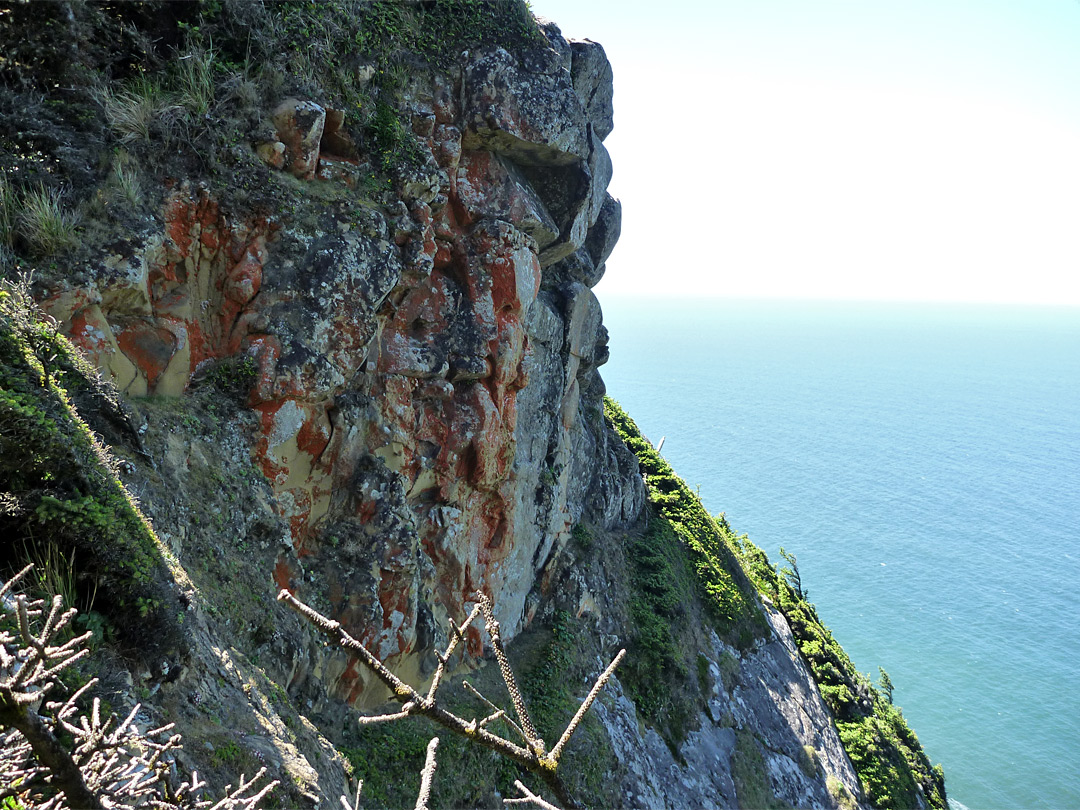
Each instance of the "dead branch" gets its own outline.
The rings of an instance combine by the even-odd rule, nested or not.
[[[503,803],[507,805],[534,805],[544,810],[560,810],[557,806],[553,805],[531,791],[519,780],[515,780],[514,784],[523,795],[517,798],[509,798],[503,799]]]
[[[13,592],[18,581],[33,567],[29,566],[0,587],[0,611],[14,618],[14,628],[0,627],[0,786],[0,799],[13,798],[19,806],[49,810],[72,808],[182,808],[186,810],[252,810],[278,782],[255,788],[265,775],[265,768],[249,781],[242,778],[237,789],[226,788],[226,795],[214,805],[197,794],[205,786],[193,772],[191,780],[176,785],[170,775],[172,752],[180,746],[180,735],[171,734],[172,724],[143,732],[135,725],[139,704],[122,721],[114,714],[102,715],[100,701],[95,698],[88,714],[79,707],[96,680],[92,680],[61,703],[43,700],[58,685],[61,672],[90,653],[85,646],[90,633],[59,641],[77,611],[63,609],[62,597],[54,596],[46,616],[43,603]]]
[[[324,616],[283,589],[279,592],[278,599],[300,614],[335,645],[353,654],[391,691],[393,698],[402,704],[402,711],[363,719],[362,723],[387,722],[415,715],[427,717],[442,726],[508,758],[541,778],[564,807],[573,808],[579,806],[557,773],[560,758],[565,747],[599,693],[625,655],[623,649],[599,677],[550,753],[531,719],[505,652],[498,624],[489,596],[476,594],[477,603],[464,623],[460,625],[451,622],[449,643],[445,651],[437,654],[439,664],[426,695],[422,695],[395,675],[374,655],[344,630],[340,623]],[[438,701],[438,692],[449,660],[468,627],[479,615],[483,615],[486,628],[518,721],[514,722],[500,709],[465,681],[464,685],[493,712],[485,717],[468,720],[444,708]],[[501,718],[524,740],[524,747],[488,730],[487,725]],[[530,802],[549,810],[555,807],[521,786],[525,796],[507,803]],[[429,763],[433,774],[435,739],[429,747]],[[425,790],[423,784],[416,808],[426,805]],[[424,778],[430,791],[430,777],[425,764]],[[348,808],[348,800],[342,796],[342,803]]]

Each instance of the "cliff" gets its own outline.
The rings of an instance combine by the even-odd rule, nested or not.
[[[595,286],[619,233],[620,204],[605,191],[613,169],[602,141],[613,128],[611,69],[598,43],[568,40],[517,2],[1,4],[0,255],[8,284],[3,305],[0,510],[6,568],[34,560],[95,631],[95,655],[82,671],[116,710],[142,702],[141,723],[175,722],[187,742],[176,763],[225,783],[262,762],[282,783],[276,800],[286,807],[336,802],[355,775],[373,805],[411,804],[429,730],[421,721],[361,728],[355,718],[391,697],[370,673],[273,600],[285,588],[340,622],[405,681],[430,682],[451,621],[461,622],[479,589],[490,596],[543,735],[564,723],[596,674],[622,645],[631,655],[568,753],[567,781],[583,803],[601,806],[944,806],[943,786],[905,725],[835,646],[815,614],[755,547],[708,514],[610,400],[598,372],[609,353]],[[517,774],[464,742],[443,743],[434,801],[443,806],[496,806]],[[457,670],[482,685],[497,676],[485,635],[470,629]]]

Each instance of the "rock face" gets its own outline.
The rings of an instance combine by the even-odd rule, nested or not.
[[[746,795],[754,786],[795,808],[832,808],[844,794],[853,803],[860,790],[859,781],[813,681],[802,664],[787,623],[778,612],[767,611],[774,637],[743,655],[713,637],[710,649],[703,652],[708,660],[712,694],[698,724],[678,751],[683,763],[677,762],[666,744],[655,731],[640,732],[635,707],[616,684],[612,700],[599,703],[597,710],[625,771],[621,790],[629,806],[647,808],[706,806],[732,808],[754,806],[756,796]],[[746,767],[748,759],[756,768]]]
[[[605,192],[612,170],[602,139],[611,129],[611,70],[595,43],[569,43],[549,24],[550,46],[514,56],[499,47],[472,53],[456,76],[428,75],[412,79],[405,101],[420,154],[414,178],[391,211],[338,206],[313,225],[294,222],[283,210],[258,215],[224,211],[214,186],[177,179],[168,191],[161,216],[90,269],[88,282],[58,285],[41,302],[74,342],[131,397],[180,396],[225,358],[250,357],[258,372],[248,403],[261,422],[252,448],[259,467],[274,487],[274,510],[289,525],[288,541],[272,571],[278,585],[308,595],[317,581],[335,616],[393,665],[423,676],[436,664],[432,652],[448,613],[457,618],[478,588],[492,594],[508,638],[530,620],[536,586],[582,516],[611,528],[636,518],[645,494],[634,462],[600,417],[603,387],[596,370],[608,357],[599,304],[591,291],[618,234],[619,204]],[[346,187],[357,153],[341,130],[342,114],[310,99],[283,99],[271,115],[277,139],[253,146],[261,160],[313,187]],[[356,704],[379,703],[385,695],[347,665],[325,687]]]

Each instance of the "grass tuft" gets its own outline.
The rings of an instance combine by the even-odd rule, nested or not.
[[[180,105],[198,118],[203,118],[208,114],[215,100],[214,62],[216,55],[214,49],[198,47],[177,60],[177,98]]]
[[[79,223],[80,218],[77,212],[66,209],[64,203],[65,193],[61,190],[40,186],[24,194],[18,218],[19,230],[33,251],[41,255],[46,255],[55,253],[74,244],[76,240],[75,230]]]
[[[122,160],[117,160],[113,167],[111,182],[119,198],[133,207],[139,207],[142,202],[142,185],[138,171],[134,165],[128,161]]]
[[[105,111],[106,119],[113,132],[125,143],[140,141],[145,142],[150,140],[155,122],[173,106],[160,86],[144,77],[140,77],[116,94],[105,90],[98,98]]]

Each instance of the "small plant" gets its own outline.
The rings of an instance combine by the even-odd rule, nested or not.
[[[0,251],[10,251],[13,247],[17,221],[16,212],[17,208],[15,190],[5,172],[0,172]]]
[[[879,666],[879,671],[880,675],[879,682],[879,689],[889,704],[893,704],[893,695],[894,687],[890,677],[883,668]]]
[[[49,255],[70,246],[76,241],[75,231],[80,219],[78,214],[65,208],[65,193],[60,190],[39,186],[24,195],[19,216],[19,230],[33,251],[42,255]]]
[[[215,765],[219,767],[226,766],[239,767],[243,758],[243,751],[235,741],[229,740],[219,744],[215,747],[212,755],[212,759]]]
[[[827,778],[826,783],[827,790],[837,803],[841,810],[856,810],[858,804],[855,798],[847,786],[836,777],[830,774]]]
[[[57,594],[63,597],[66,604],[72,605],[76,604],[75,559],[74,548],[68,553],[63,552],[55,542],[46,541],[43,545],[30,547],[24,540],[24,551],[26,559],[33,561],[37,590],[45,594]]]
[[[751,731],[740,729],[735,732],[736,736],[735,750],[731,762],[731,774],[736,787],[740,807],[769,810],[788,806],[777,799],[769,783],[767,768],[757,740]]]
[[[588,527],[582,523],[576,523],[571,531],[571,536],[574,541],[581,550],[586,551],[592,547],[593,543],[593,537]]]
[[[725,650],[721,654],[718,661],[722,681],[726,690],[730,693],[737,684],[741,666],[737,657],[729,651]]]
[[[801,770],[807,777],[812,779],[817,778],[822,768],[820,756],[817,750],[812,745],[803,745],[799,752],[798,763]]]
[[[781,557],[790,565],[779,568],[779,573],[785,577],[789,585],[799,599],[804,601],[808,600],[808,594],[803,588],[796,555],[787,551],[782,547],[779,549]]]
[[[214,62],[216,55],[213,49],[200,47],[179,58],[177,77],[178,100],[180,105],[200,119],[207,115],[215,99]]]
[[[174,109],[159,86],[145,77],[139,77],[118,93],[105,92],[98,98],[103,107],[109,125],[124,143],[150,140],[153,123],[167,110]]]
[[[141,182],[137,171],[133,165],[117,162],[114,167],[113,178],[116,189],[123,200],[133,207],[139,206],[142,201],[142,191]]]

